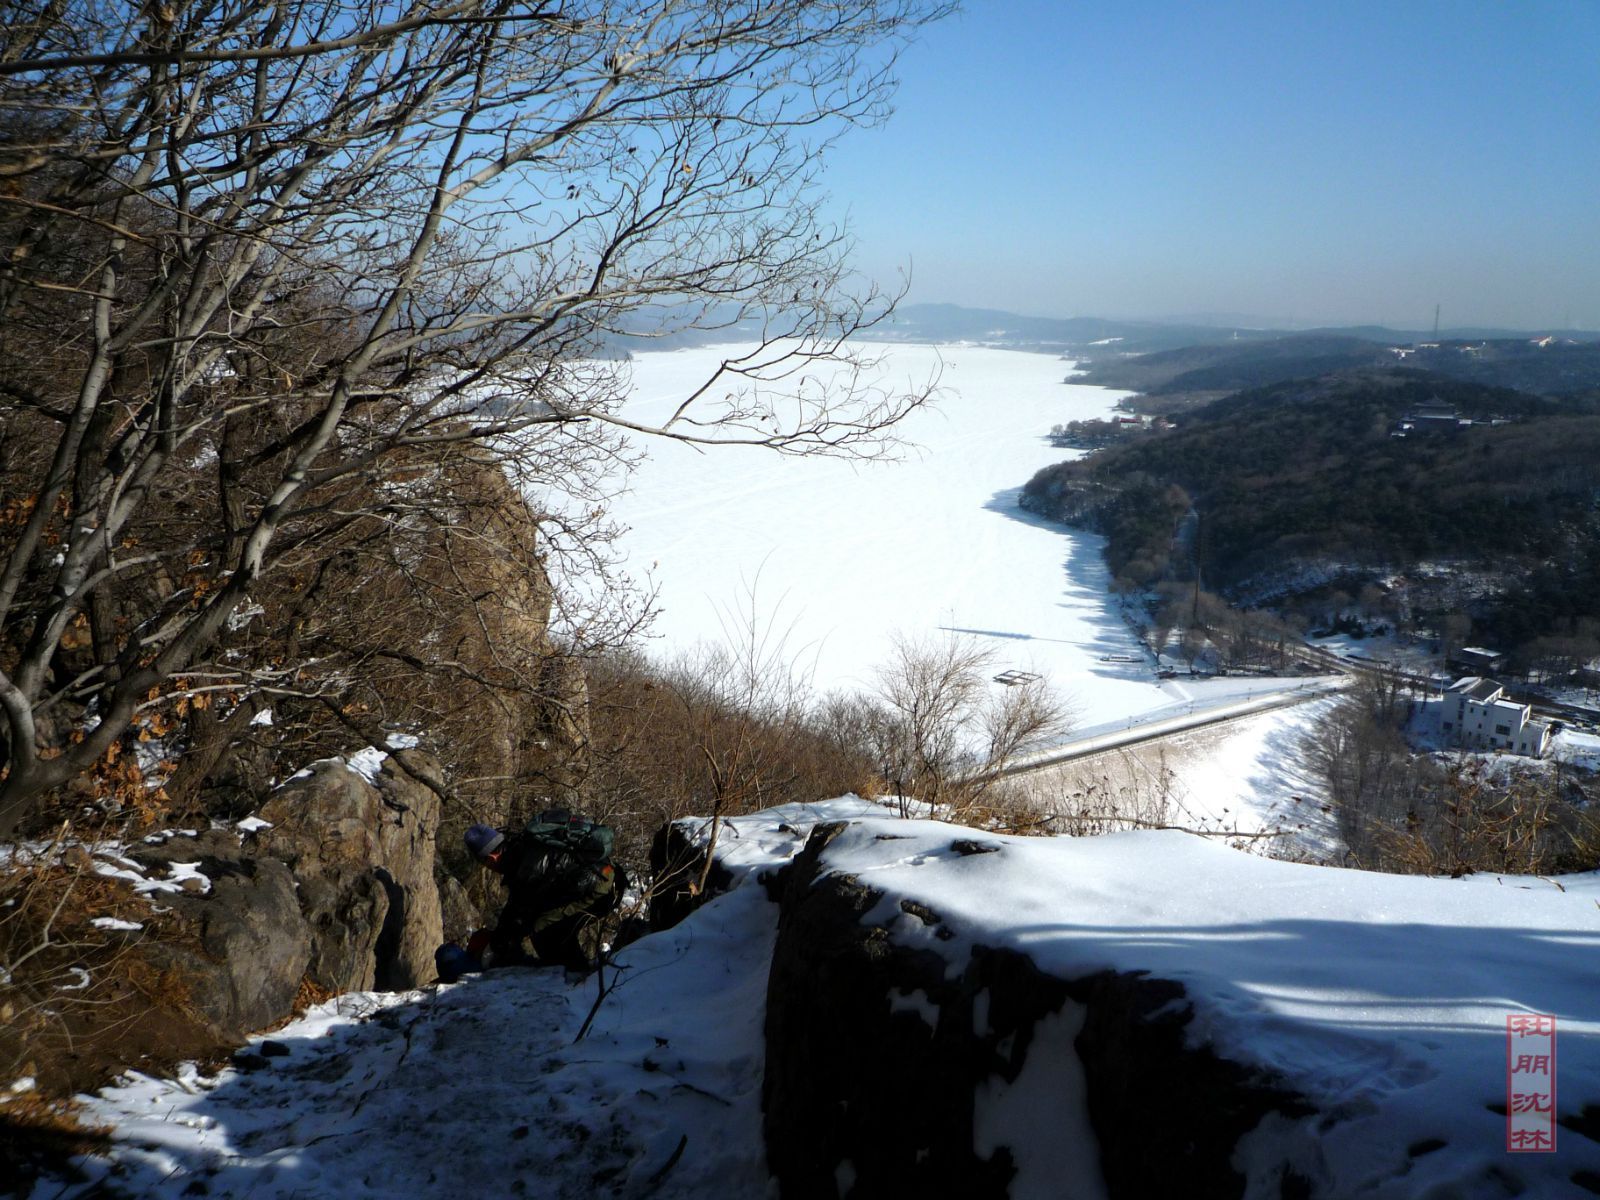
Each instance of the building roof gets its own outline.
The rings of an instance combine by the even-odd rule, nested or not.
[[[1448,690],[1461,693],[1473,699],[1487,703],[1495,699],[1503,690],[1501,686],[1491,680],[1475,676],[1467,676],[1454,682]]]

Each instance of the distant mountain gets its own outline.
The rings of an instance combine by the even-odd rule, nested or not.
[[[1134,356],[1095,359],[1088,366],[1085,381],[1157,396],[1185,393],[1225,393],[1295,378],[1307,378],[1334,371],[1393,364],[1396,356],[1386,345],[1354,336],[1311,333],[1269,336],[1260,340],[1191,345]]]
[[[1154,351],[1196,344],[1276,337],[1275,331],[1192,324],[1176,324],[1091,317],[1057,318],[1028,316],[1002,310],[968,308],[948,303],[905,305],[866,335],[873,340],[932,342],[970,341],[1029,349],[1049,349],[1085,355],[1095,353],[1111,356]]]
[[[1543,345],[1522,332],[1454,328],[1438,335],[1372,326],[1321,329],[1290,333],[1277,328],[1214,324],[1210,316],[1190,323],[1093,317],[1052,318],[940,302],[904,305],[859,336],[869,341],[927,343],[971,342],[1067,355],[1089,370],[1084,381],[1156,395],[1198,394],[1210,398],[1236,390],[1343,369],[1400,365],[1425,367],[1454,377],[1548,394],[1600,387],[1600,334],[1564,331]],[[733,305],[690,308],[664,304],[626,317],[620,329],[601,340],[605,352],[616,355],[761,338],[764,322]]]
[[[1339,339],[1383,345],[1409,346],[1428,341],[1453,342],[1493,340],[1530,341],[1530,333],[1511,329],[1467,327],[1431,331],[1396,329],[1373,325],[1287,330],[1281,321],[1250,316],[1228,321],[1229,314],[1209,314],[1188,319],[1156,320],[1092,317],[1059,318],[1030,316],[1003,310],[966,307],[950,303],[921,303],[901,306],[869,335],[883,340],[948,342],[966,340],[1024,348],[1046,345],[1080,352],[1095,362],[1194,346],[1230,346],[1240,348],[1283,339]],[[1560,341],[1585,342],[1600,341],[1600,332],[1544,331]]]

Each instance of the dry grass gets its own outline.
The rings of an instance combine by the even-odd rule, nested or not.
[[[0,870],[0,1081],[33,1075],[43,1100],[59,1099],[99,1084],[134,1061],[169,1062],[196,1055],[214,1043],[174,948],[199,952],[193,934],[174,913],[158,914],[123,881],[98,874],[90,848],[67,839],[64,831],[46,851]],[[104,917],[141,925],[138,931],[107,929],[93,924]]]
[[[1495,779],[1478,764],[1469,763],[1446,773],[1435,787],[1414,794],[1405,815],[1373,822],[1360,866],[1399,873],[1459,876],[1479,872],[1531,875],[1553,875],[1594,869],[1600,862],[1600,814],[1565,802],[1551,778],[1534,772],[1513,774],[1509,779]]]
[[[309,1010],[335,997],[338,993],[322,985],[306,975],[301,980],[292,1005],[291,1017],[286,1019],[284,1023],[302,1016]]]
[[[0,1194],[26,1196],[42,1171],[60,1177],[72,1177],[71,1158],[103,1150],[110,1142],[110,1128],[83,1124],[81,1108],[72,1100],[50,1100],[34,1092],[0,1097]]]

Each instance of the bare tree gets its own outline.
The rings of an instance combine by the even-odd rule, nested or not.
[[[167,5],[41,0],[10,5],[0,37],[0,467],[0,706],[4,712],[0,837],[64,783],[105,761],[133,722],[182,696],[217,695],[231,709],[262,687],[298,688],[294,664],[250,663],[227,642],[276,580],[292,595],[337,548],[374,539],[428,502],[416,479],[471,447],[552,500],[539,512],[549,557],[605,558],[596,534],[597,480],[636,434],[807,453],[881,455],[892,423],[926,399],[843,384],[821,389],[802,370],[817,359],[852,361],[846,338],[886,307],[876,294],[847,295],[846,234],[823,218],[815,185],[819,156],[843,130],[886,115],[895,55],[919,26],[947,10],[939,0],[580,0],[555,6],[496,0],[203,0]],[[613,333],[753,326],[761,349],[728,361],[659,419],[629,412],[625,368],[593,356]]]
[[[994,655],[969,639],[953,636],[937,641],[897,638],[890,661],[878,671],[878,719],[869,725],[869,736],[882,762],[886,781],[903,795],[960,809],[977,801],[1002,776],[1022,749],[1069,729],[1072,709],[1038,678],[996,688],[991,678]]]

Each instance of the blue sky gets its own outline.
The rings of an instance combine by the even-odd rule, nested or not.
[[[1048,315],[1168,316],[1231,312],[1305,322],[1377,322],[1426,328],[1438,303],[1444,324],[1600,328],[1600,0],[1493,2],[1239,0],[1229,3],[1052,3],[1045,0],[970,0],[965,12],[930,30],[903,58],[896,114],[884,129],[852,133],[838,148],[824,179],[835,204],[850,215],[862,270],[888,283],[910,262],[913,301],[947,301]]]

